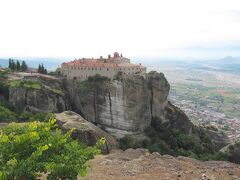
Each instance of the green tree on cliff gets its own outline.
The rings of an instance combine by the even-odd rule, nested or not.
[[[29,68],[28,67],[25,61],[22,61],[21,67],[20,70],[24,72],[25,71]]]
[[[17,68],[17,66],[14,60],[10,58],[9,59],[9,66],[8,67],[13,71],[15,71]]]
[[[18,59],[16,65],[16,70],[19,71],[20,71],[20,66],[21,68],[20,63]]]
[[[39,64],[38,69],[38,73],[43,74],[47,74],[47,70],[44,66],[43,64]]]
[[[12,61],[10,57],[9,60],[9,64],[8,68],[11,69],[12,65]]]

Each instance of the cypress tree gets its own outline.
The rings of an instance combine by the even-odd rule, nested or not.
[[[16,65],[16,70],[19,71],[20,71],[20,63],[18,59]]]
[[[11,67],[11,69],[14,71],[17,69],[15,61],[12,59],[11,64],[12,69]]]
[[[38,73],[41,73],[41,65],[39,63],[38,69]]]
[[[8,68],[11,69],[12,69],[12,61],[10,57],[9,60],[9,64]]]
[[[25,72],[23,71],[25,71],[29,68],[28,67],[25,61],[22,61],[21,68],[20,67],[21,71]]]
[[[38,73],[45,74],[47,74],[47,69],[45,69],[43,63],[41,64],[39,64],[38,69]]]

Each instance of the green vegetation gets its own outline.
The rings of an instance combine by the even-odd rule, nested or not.
[[[48,73],[48,75],[55,76],[57,77],[61,75],[60,71],[57,69],[56,71],[52,71]]]
[[[185,156],[194,158],[202,160],[228,160],[228,156],[225,154],[219,152],[215,152],[214,147],[210,139],[204,131],[200,131],[198,135],[191,135],[185,134],[176,129],[166,127],[162,125],[158,118],[153,119],[150,127],[145,132],[148,138],[143,140],[138,140],[132,136],[127,136],[121,139],[120,140],[120,146],[122,149],[133,148],[138,148],[142,147],[147,149],[151,152],[158,152],[162,154],[169,154],[175,156]]]
[[[40,83],[36,81],[24,80],[13,80],[9,82],[10,87],[18,88],[19,87],[23,87],[29,89],[37,89],[37,90],[41,89],[41,87]]]
[[[9,64],[8,68],[12,70],[13,71],[23,71],[23,72],[27,70],[28,68],[28,67],[25,61],[24,62],[23,60],[21,65],[19,60],[15,60],[10,58],[9,60]]]
[[[3,122],[8,122],[16,120],[16,113],[15,113],[9,109],[1,105],[0,106],[0,121]]]
[[[5,69],[3,70],[4,69],[0,70],[0,78],[3,79],[1,78],[6,78],[6,76],[9,72],[9,69]]]
[[[50,113],[38,113],[34,114],[27,112],[25,112],[18,114],[13,111],[7,107],[3,105],[0,104],[0,122],[21,122],[32,121],[36,121],[36,120],[41,122],[45,122],[49,120],[49,118],[55,117],[54,114]]]
[[[0,180],[15,179],[36,179],[45,173],[48,179],[56,180],[57,179],[70,179],[72,180],[77,179],[77,176],[85,176],[87,173],[87,167],[86,162],[90,159],[94,158],[95,155],[101,152],[101,146],[105,143],[105,139],[101,139],[94,147],[89,147],[83,144],[79,144],[77,141],[72,139],[71,135],[74,129],[63,135],[61,130],[56,128],[56,119],[52,118],[49,121],[44,123],[36,122],[20,124],[12,123],[0,131]]]
[[[98,82],[107,81],[110,79],[108,77],[102,76],[98,74],[96,74],[96,75],[88,77],[88,81],[91,82]]]
[[[114,76],[114,80],[121,81],[123,80],[123,76],[121,75],[123,75],[122,71],[119,71],[115,77]]]
[[[47,70],[44,66],[43,64],[39,64],[38,69],[38,73],[43,74],[47,74]]]
[[[85,91],[87,93],[90,91],[88,90],[92,90],[96,93],[101,90],[102,84],[103,83],[110,80],[108,77],[102,76],[98,74],[96,74],[96,75],[88,77],[88,79],[84,81],[83,81],[80,83],[81,89]]]
[[[193,83],[189,84],[172,84],[170,94],[176,97],[178,101],[185,100],[189,100],[194,104],[202,106],[202,107],[207,106],[210,108],[214,109],[216,112],[220,112],[225,114],[228,116],[233,117],[240,118],[240,113],[237,107],[239,107],[240,103],[239,99],[240,89],[238,88],[211,86],[207,86],[200,84],[196,84]]]
[[[0,95],[2,95],[6,98],[4,99],[8,99],[9,95],[9,85],[6,83],[0,82]]]
[[[49,120],[50,118],[54,118],[56,116],[52,113],[39,113],[33,114],[28,112],[24,112],[20,114],[19,113],[17,120],[18,118],[18,122],[32,121],[36,121],[45,122]]]
[[[56,94],[63,96],[64,94],[64,92],[62,90],[58,89],[49,88],[49,90]]]

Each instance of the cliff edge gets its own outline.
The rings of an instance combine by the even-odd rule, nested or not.
[[[87,176],[81,179],[89,180],[94,179],[100,179],[111,180],[115,179],[124,180],[132,180],[134,179],[143,180],[147,179],[162,180],[182,179],[187,180],[216,180],[220,179],[227,180],[240,180],[240,169],[239,165],[227,162],[219,161],[208,161],[204,162],[200,161],[190,158],[180,156],[176,158],[168,155],[161,155],[155,152],[153,153],[149,153],[142,149],[127,149],[126,151],[118,150],[114,150],[108,155],[103,156],[103,155],[98,156],[94,159],[89,161],[90,168],[89,168]]]
[[[146,128],[150,125],[152,119],[157,117],[165,124],[181,130],[187,133],[191,132],[193,125],[184,113],[169,102],[167,98],[169,93],[170,86],[163,73],[149,72],[145,78],[136,75],[128,76],[122,76],[115,80],[111,81],[106,78],[97,77],[81,82],[74,80],[64,80],[64,86],[69,95],[72,105],[74,111],[80,113],[84,118],[100,127],[113,135],[117,138],[121,138],[127,135],[134,135],[143,133]]]
[[[183,111],[169,102],[168,97],[170,86],[163,73],[153,71],[146,74],[145,78],[139,75],[119,76],[112,80],[102,76],[96,75],[84,81],[79,81],[76,79],[61,79],[50,76],[37,74],[17,73],[8,76],[9,90],[9,94],[6,95],[10,105],[13,106],[16,112],[29,112],[33,113],[44,112],[60,112],[70,110],[80,114],[83,118],[99,127],[103,130],[109,133],[118,139],[122,138],[127,135],[135,135],[140,136],[144,135],[144,131],[150,126],[153,119],[157,120],[165,127],[170,129],[174,128],[186,134],[198,133],[202,129],[194,126]],[[213,140],[215,139],[217,149],[220,149],[229,143],[226,137],[223,143],[217,137],[217,133],[213,132],[211,136]]]

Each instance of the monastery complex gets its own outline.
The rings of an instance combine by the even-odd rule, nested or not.
[[[146,67],[145,67],[140,64],[134,64],[130,63],[130,59],[123,57],[117,52],[115,52],[113,56],[109,55],[108,54],[108,58],[103,58],[102,55],[99,59],[89,58],[76,59],[76,60],[70,62],[62,63],[60,70],[61,73],[63,77],[68,78],[79,79],[84,80],[88,78],[89,76],[93,76],[97,74],[108,77],[108,78],[112,79],[117,76],[115,75],[122,74],[126,75],[137,74],[145,77],[146,71]]]

